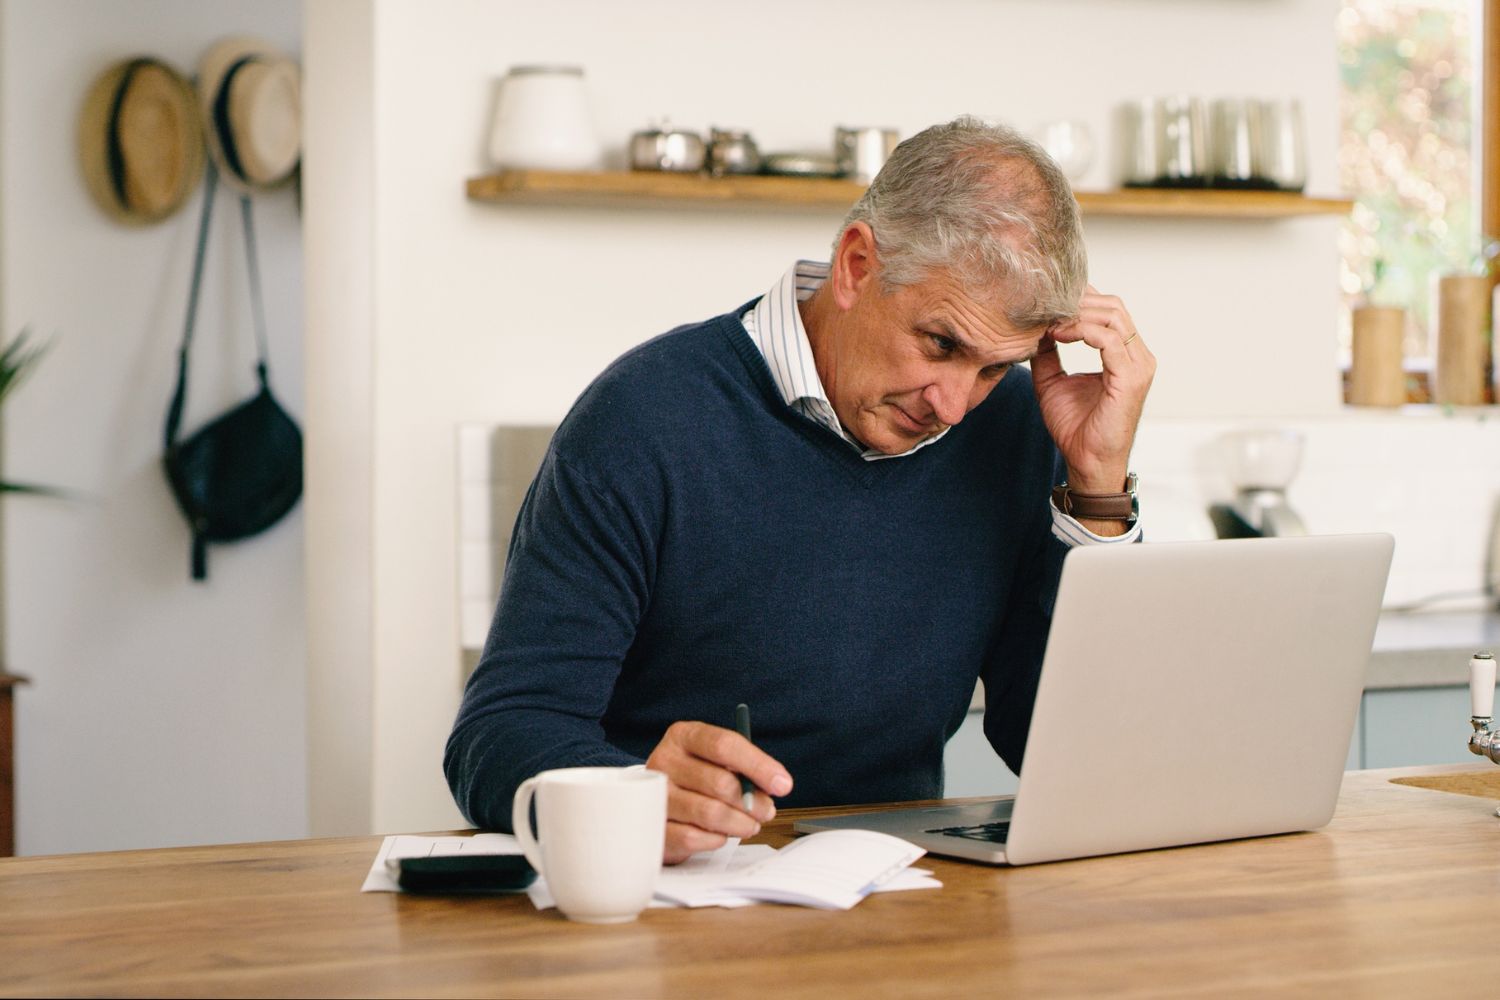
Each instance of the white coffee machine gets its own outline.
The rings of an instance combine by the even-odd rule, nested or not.
[[[1304,437],[1299,431],[1285,429],[1253,429],[1229,433],[1221,439],[1229,478],[1237,493],[1231,503],[1211,505],[1209,512],[1219,538],[1232,538],[1307,535],[1307,529],[1301,518],[1288,503],[1286,491],[1299,469]]]

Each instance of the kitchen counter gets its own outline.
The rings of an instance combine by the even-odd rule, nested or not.
[[[1383,613],[1377,626],[1365,690],[1461,686],[1469,685],[1468,664],[1473,652],[1484,650],[1500,653],[1500,612],[1486,610]]]

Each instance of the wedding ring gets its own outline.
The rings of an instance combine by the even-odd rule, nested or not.
[[[1137,331],[1124,341],[1123,340],[1122,346],[1127,346],[1131,343],[1138,338],[1139,334]]]

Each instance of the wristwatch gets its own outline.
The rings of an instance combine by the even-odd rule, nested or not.
[[[1127,474],[1124,491],[1116,493],[1085,493],[1073,490],[1065,482],[1054,488],[1051,495],[1054,504],[1063,514],[1077,518],[1127,521],[1134,520],[1138,514],[1137,477],[1133,472]]]

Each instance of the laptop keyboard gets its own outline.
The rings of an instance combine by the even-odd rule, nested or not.
[[[995,843],[1005,843],[1007,839],[1010,821],[998,821],[989,823],[971,826],[962,826],[932,829],[924,832],[932,834],[939,834]]]

